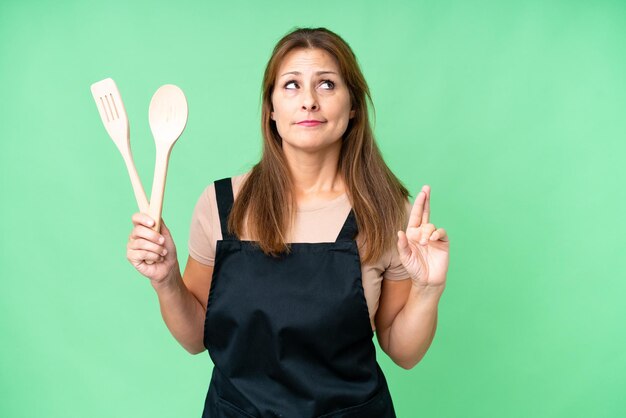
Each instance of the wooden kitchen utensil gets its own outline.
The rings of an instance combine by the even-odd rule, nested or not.
[[[115,83],[111,78],[107,78],[91,85],[91,91],[103,123],[107,132],[119,150],[125,162],[131,181],[136,200],[140,211],[147,214],[149,210],[149,204],[142,184],[138,176],[132,156],[130,145],[129,125],[127,115],[118,89]]]
[[[169,157],[172,147],[182,133],[186,125],[188,113],[188,108],[185,96],[181,89],[174,85],[168,84],[160,87],[153,96],[149,108],[149,122],[156,146],[156,158],[150,203],[149,214],[155,222],[153,230],[160,232],[162,208]]]

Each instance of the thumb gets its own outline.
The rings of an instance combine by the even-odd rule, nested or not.
[[[166,243],[168,240],[172,240],[171,232],[170,231],[163,220],[162,218],[161,220],[160,231],[161,235],[163,235],[166,239]]]
[[[402,231],[398,231],[398,238],[397,247],[401,262],[406,262],[411,255],[411,251],[409,247],[408,240],[405,233]]]
[[[161,231],[160,231],[162,234],[166,234],[171,235],[169,230],[166,225],[163,219],[162,217],[160,222],[161,226]]]

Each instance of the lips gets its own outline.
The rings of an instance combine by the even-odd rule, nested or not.
[[[305,120],[297,123],[298,125],[303,126],[312,127],[310,126],[315,126],[319,125],[323,123],[322,121],[314,120]]]

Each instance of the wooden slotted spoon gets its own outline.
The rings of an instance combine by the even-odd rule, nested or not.
[[[107,78],[91,85],[91,91],[103,123],[107,132],[119,150],[125,162],[131,181],[136,200],[140,211],[147,214],[149,210],[149,204],[143,187],[136,170],[131,151],[130,144],[129,122],[121,96],[115,82],[111,78]]]
[[[153,96],[149,108],[149,121],[156,147],[156,160],[150,201],[149,214],[155,222],[153,230],[160,231],[162,209],[168,163],[171,150],[174,144],[180,136],[185,128],[188,115],[188,108],[185,96],[181,89],[174,85],[168,84],[160,87]]]

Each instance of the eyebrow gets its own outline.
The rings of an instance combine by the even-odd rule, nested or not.
[[[324,71],[318,71],[315,73],[316,75],[333,74],[338,74],[335,72],[326,70]],[[287,72],[281,75],[281,77],[285,76],[286,75],[301,75],[302,73],[298,71],[290,71],[292,72]]]

